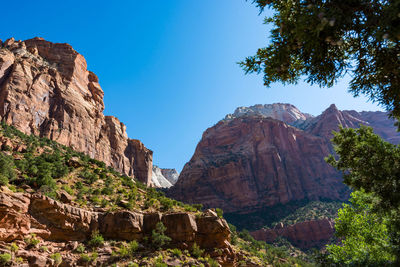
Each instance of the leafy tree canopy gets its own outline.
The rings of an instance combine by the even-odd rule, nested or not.
[[[400,0],[351,0],[347,1],[337,0],[253,0],[262,12],[266,7],[274,11],[273,16],[265,18],[265,22],[273,25],[271,32],[271,41],[266,47],[258,49],[256,55],[247,58],[240,64],[247,73],[264,73],[264,84],[269,87],[272,82],[295,83],[304,75],[308,83],[331,87],[348,72],[352,78],[349,90],[356,96],[363,94],[392,112],[393,116],[400,117],[400,26]]]
[[[352,205],[346,206],[339,214],[336,229],[339,235],[343,240],[343,249],[336,247],[330,247],[334,256],[346,261],[351,261],[361,263],[364,259],[367,263],[372,260],[394,262],[394,266],[399,266],[400,260],[400,146],[391,144],[383,140],[377,135],[373,133],[372,128],[363,126],[358,129],[347,129],[341,128],[339,132],[334,134],[333,142],[338,158],[331,156],[326,161],[344,173],[344,183],[359,192],[353,195]],[[391,255],[396,257],[393,261]]]
[[[338,217],[335,224],[335,234],[341,241],[341,245],[332,244],[327,246],[327,251],[329,252],[328,259],[331,263],[335,263],[344,266],[352,265],[361,266],[386,266],[395,261],[395,257],[390,248],[387,223],[388,224],[387,218],[378,215],[374,211],[374,203],[376,199],[372,194],[368,194],[362,191],[354,191],[350,200],[350,204],[343,204],[343,208],[339,210]]]

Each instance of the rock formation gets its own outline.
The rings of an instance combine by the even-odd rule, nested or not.
[[[296,121],[304,121],[308,119],[313,117],[311,114],[303,113],[293,105],[289,104],[275,103],[274,104],[256,105],[248,107],[238,107],[233,114],[228,114],[225,118],[225,120],[228,120],[240,117],[246,117],[250,115],[257,115],[265,117],[270,117],[290,124]]]
[[[103,92],[94,73],[88,71],[85,59],[69,45],[48,42],[41,38],[36,38],[24,41],[15,41],[12,37],[0,45],[0,116],[2,120],[27,134],[33,134],[49,138],[106,163],[121,172],[134,177],[147,184],[151,185],[152,165],[152,152],[139,141],[127,138],[125,126],[115,117],[103,115],[104,106],[103,99]]]
[[[291,225],[286,226],[278,224],[275,228],[271,229],[266,229],[264,228],[250,233],[257,240],[261,240],[270,243],[274,242],[278,237],[283,237],[290,241],[294,245],[300,248],[305,249],[309,249],[314,247],[321,248],[329,242],[332,237],[334,233],[334,221],[327,219],[321,219],[319,220],[315,220],[302,222]]]
[[[175,184],[178,179],[179,175],[175,169],[162,169],[155,165],[153,165],[152,174],[152,182],[155,187],[160,188],[169,188]]]
[[[161,172],[166,179],[173,185],[177,182],[179,175],[179,173],[175,170],[177,169],[167,169],[163,168],[162,170],[161,168]]]
[[[62,242],[69,244],[73,241],[86,241],[93,231],[97,231],[106,238],[113,240],[124,240],[128,241],[135,240],[141,241],[145,236],[149,236],[158,222],[162,222],[167,228],[166,234],[171,238],[171,246],[189,250],[195,243],[212,254],[215,249],[223,251],[224,262],[233,262],[236,257],[230,243],[230,230],[225,220],[218,217],[214,211],[209,210],[198,216],[185,212],[167,214],[135,212],[126,210],[111,212],[96,212],[61,203],[45,196],[38,194],[14,193],[3,187],[0,192],[0,242],[6,242],[19,241],[33,234],[46,241],[55,242]],[[29,261],[28,255],[21,255]]]
[[[336,200],[346,200],[349,192],[347,188],[341,181],[340,174],[325,162],[324,158],[333,152],[329,139],[332,135],[332,130],[337,130],[341,124],[345,127],[356,127],[360,124],[366,124],[372,126],[387,140],[394,142],[400,141],[400,135],[384,112],[370,112],[340,111],[333,105],[317,118],[304,114],[290,104],[274,104],[265,106],[259,105],[248,108],[242,108],[205,131],[192,158],[185,166],[176,184],[169,190],[169,195],[177,199],[195,203],[201,203],[208,207],[218,207],[229,213],[247,214],[280,204],[285,204],[296,201],[323,199]]]

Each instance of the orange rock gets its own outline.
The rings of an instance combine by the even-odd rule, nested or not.
[[[41,38],[34,38],[23,42],[12,39],[6,41],[3,45],[6,49],[0,49],[0,118],[23,132],[27,134],[34,134],[46,137],[73,148],[105,163],[123,173],[135,177],[147,185],[151,185],[152,161],[152,152],[137,140],[132,140],[127,137],[125,126],[116,118],[104,116],[103,92],[94,73],[88,71],[85,59],[68,44],[60,44],[48,42]]]

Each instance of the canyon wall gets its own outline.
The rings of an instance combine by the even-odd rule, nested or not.
[[[18,129],[26,134],[33,134],[48,138],[86,154],[93,158],[104,162],[108,165],[125,174],[136,178],[147,185],[151,185],[152,165],[152,151],[148,149],[138,140],[128,138],[125,125],[116,118],[104,115],[103,91],[95,74],[87,70],[86,60],[68,44],[52,43],[40,38],[36,38],[24,41],[16,41],[12,38],[2,43],[0,40],[0,116],[2,120]]]

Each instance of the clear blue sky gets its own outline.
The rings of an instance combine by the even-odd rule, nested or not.
[[[263,16],[258,16],[258,11],[251,1],[239,0],[164,0],[96,1],[26,1],[6,1],[2,3],[2,26],[0,30],[0,40],[12,37],[22,40],[39,36],[53,42],[68,42],[87,59],[89,69],[97,74],[105,94],[106,115],[114,115],[127,125],[129,137],[139,139],[154,152],[154,162],[161,167],[181,169],[191,157],[204,130],[212,125],[239,106],[279,102],[295,104],[301,111],[317,115],[334,102],[340,109],[377,110],[377,106],[360,97],[355,99],[347,91],[347,85],[345,81],[330,89],[309,86],[303,83],[293,86],[274,85],[268,89],[262,86],[262,76],[245,75],[236,63],[247,56],[254,54],[257,48],[265,45],[268,41],[268,27],[263,24]]]

